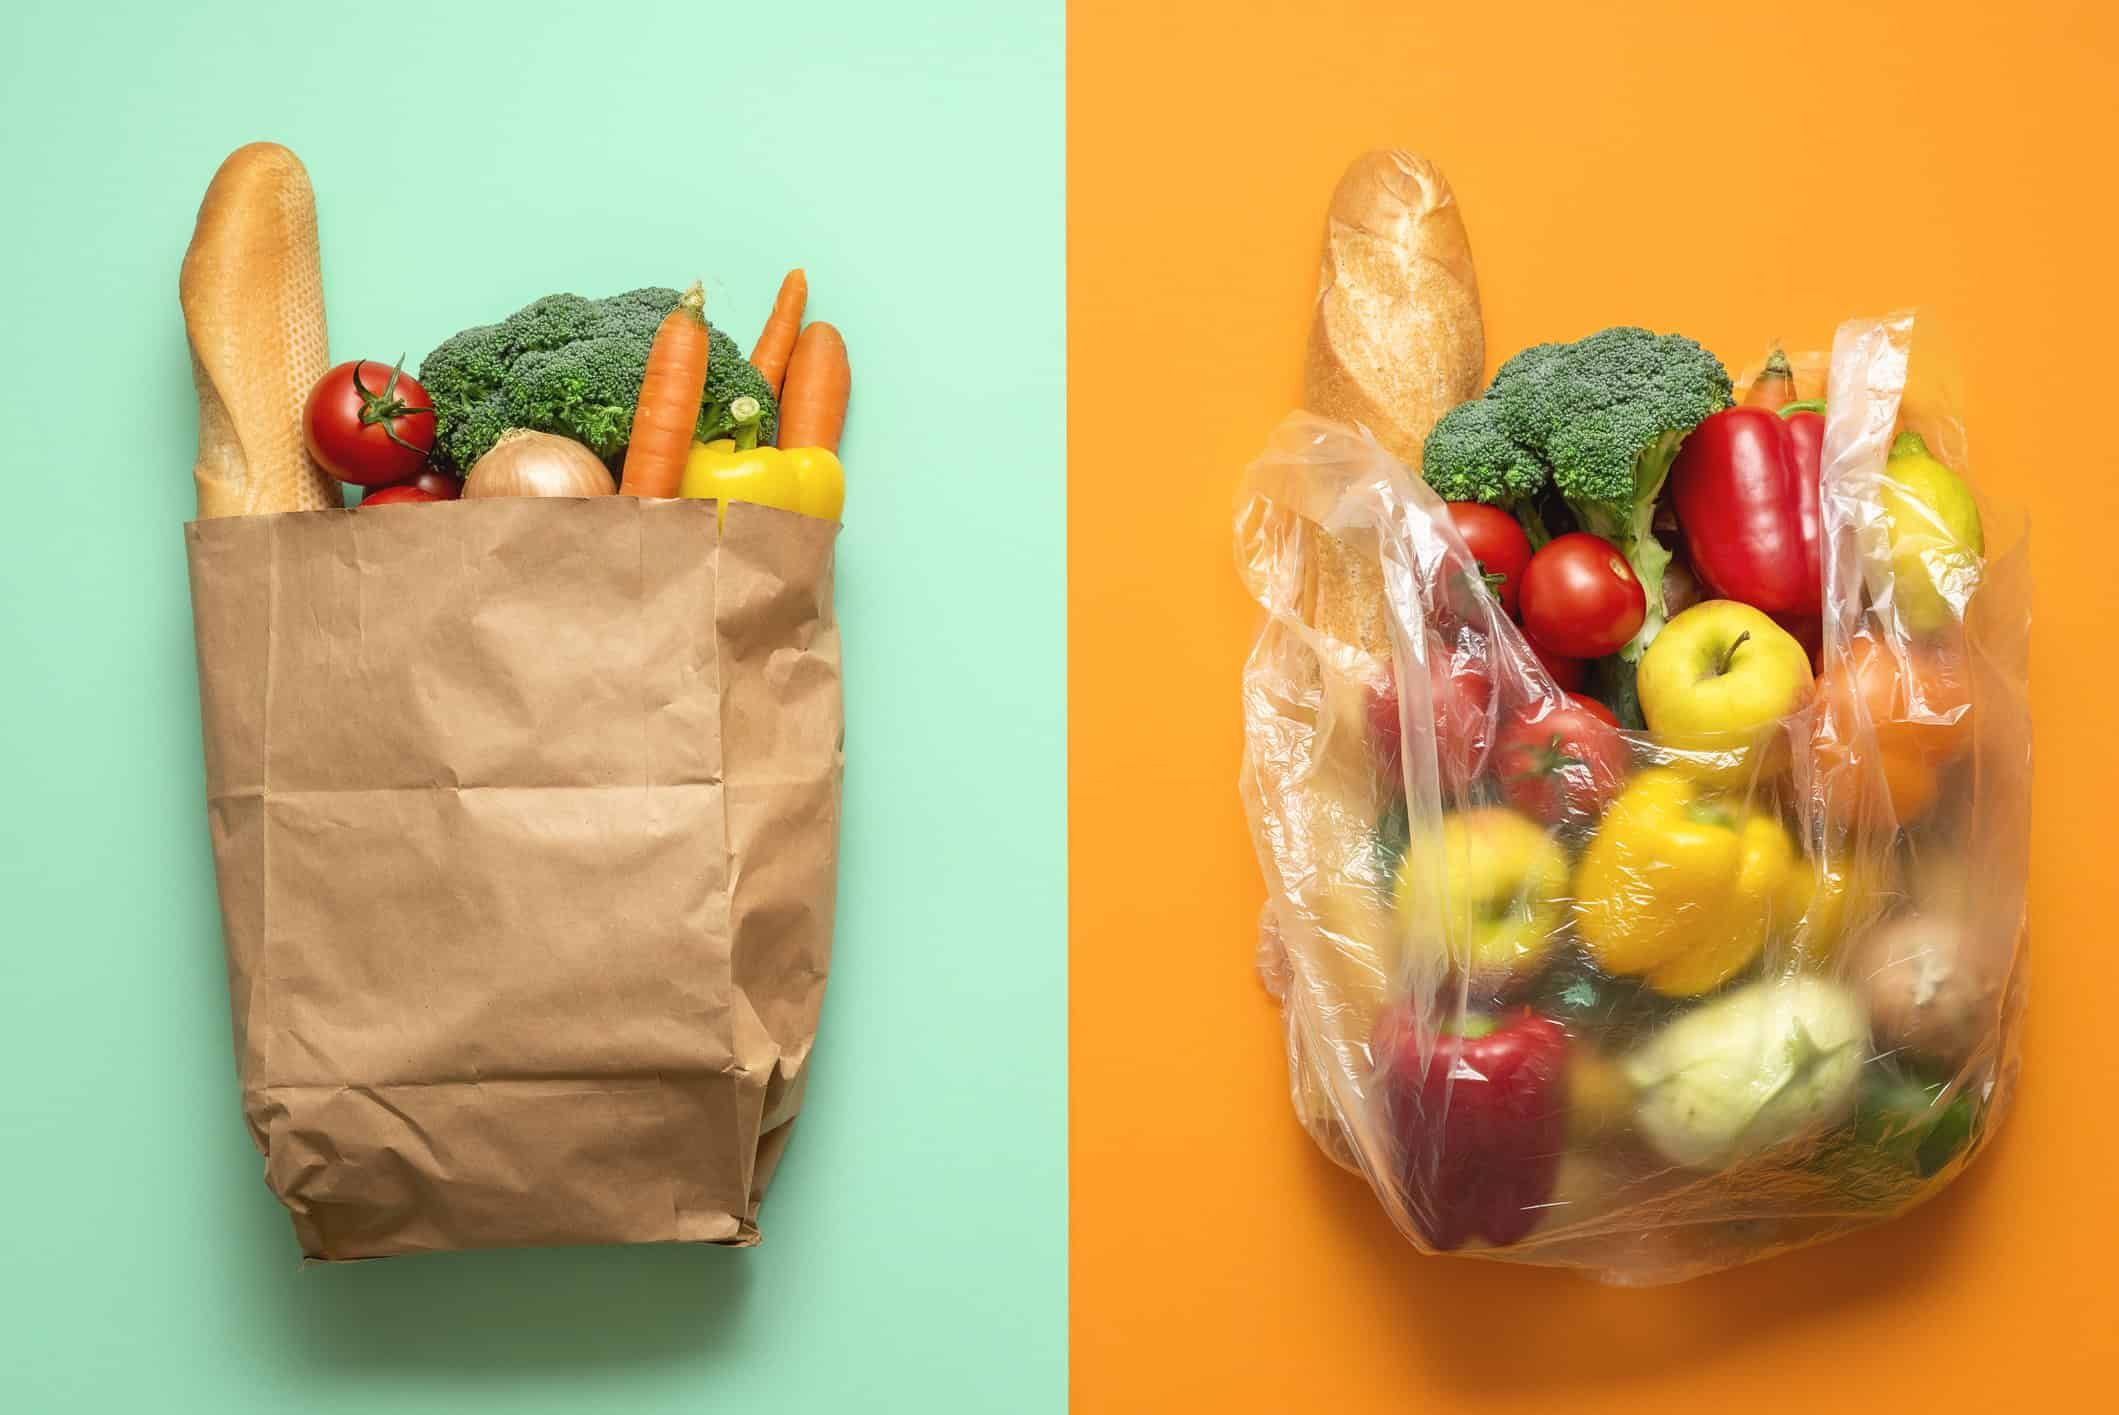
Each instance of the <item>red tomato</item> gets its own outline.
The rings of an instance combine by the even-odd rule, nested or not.
[[[431,493],[437,500],[458,500],[461,493],[461,481],[450,473],[428,466],[403,484]]]
[[[1485,762],[1490,741],[1489,713],[1494,685],[1484,663],[1467,649],[1453,649],[1440,639],[1430,637],[1428,661],[1431,693],[1436,715],[1436,755],[1443,791],[1460,793],[1476,779]],[[1402,783],[1400,714],[1395,679],[1387,675],[1370,685],[1369,716],[1380,769],[1395,788]]]
[[[1571,692],[1566,696],[1571,704],[1598,717],[1616,728],[1620,725],[1616,715],[1611,708],[1597,699],[1581,694]]]
[[[377,505],[407,503],[436,502],[453,498],[440,496],[412,483],[406,483],[380,488],[367,492],[358,504],[363,507]]]
[[[1587,683],[1587,667],[1583,660],[1552,655],[1532,641],[1529,646],[1536,657],[1556,686],[1565,691],[1574,692],[1581,690]]]
[[[1611,543],[1591,534],[1576,532],[1555,538],[1535,554],[1523,576],[1520,599],[1524,629],[1533,642],[1550,653],[1577,658],[1595,658],[1614,653],[1638,633],[1646,617],[1646,593],[1626,560]]]
[[[1400,758],[1402,735],[1399,708],[1399,700],[1394,677],[1387,670],[1384,675],[1368,684],[1368,713],[1371,740],[1380,773],[1391,782],[1399,782],[1402,776]]]
[[[304,412],[305,441],[312,456],[332,477],[364,487],[388,486],[419,474],[433,445],[436,429],[431,401],[424,387],[396,366],[384,366],[369,360],[341,364],[328,371],[311,391]]]
[[[1596,820],[1621,789],[1629,767],[1628,750],[1608,709],[1588,699],[1566,694],[1563,699],[1542,699],[1517,710],[1503,726],[1493,758],[1493,773],[1509,804],[1547,824],[1584,823]]]
[[[1516,615],[1521,577],[1532,557],[1532,549],[1526,533],[1513,517],[1495,507],[1476,502],[1461,501],[1446,503],[1450,518],[1473,558],[1479,563],[1479,573],[1511,619]]]

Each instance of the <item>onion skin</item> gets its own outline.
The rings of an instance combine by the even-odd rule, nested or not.
[[[1880,1046],[1903,1050],[1952,1067],[1962,1065],[1996,1024],[2007,964],[1981,949],[1965,924],[1948,913],[1904,915],[1884,923],[1859,941],[1846,960],[1848,976],[1861,990]]]
[[[566,437],[520,429],[509,430],[476,462],[463,482],[462,499],[501,497],[587,497],[615,495],[615,485],[607,466],[587,447]]]

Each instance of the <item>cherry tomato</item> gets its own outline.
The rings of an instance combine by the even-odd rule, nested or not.
[[[1558,688],[1573,693],[1580,690],[1587,684],[1587,665],[1581,660],[1551,654],[1532,641],[1529,645],[1533,653]]]
[[[1539,647],[1553,654],[1577,658],[1595,658],[1614,653],[1638,633],[1646,617],[1646,593],[1626,560],[1611,543],[1591,534],[1576,532],[1556,537],[1534,555],[1523,577],[1520,600],[1525,633]]]
[[[423,468],[437,432],[431,401],[422,385],[398,366],[385,366],[369,360],[339,364],[325,374],[310,393],[304,411],[305,440],[311,454],[326,472],[342,481],[366,487],[385,486],[412,478]]]
[[[1442,790],[1460,793],[1474,781],[1483,767],[1490,742],[1489,711],[1494,686],[1483,660],[1467,646],[1453,648],[1439,638],[1430,636],[1428,659],[1431,695],[1436,715],[1436,750]],[[1402,784],[1400,714],[1395,679],[1387,674],[1370,685],[1369,717],[1380,770],[1395,789]]]
[[[454,498],[443,497],[411,483],[404,483],[380,488],[367,492],[358,504],[362,507],[387,504],[435,502]]]
[[[1530,541],[1517,520],[1498,508],[1477,502],[1459,501],[1446,503],[1450,518],[1469,552],[1478,563],[1480,575],[1511,619],[1516,615],[1521,577],[1532,557]]]
[[[1609,710],[1598,702],[1571,694],[1529,703],[1508,718],[1501,731],[1493,758],[1493,775],[1510,805],[1548,824],[1593,822],[1620,791],[1630,765],[1626,745]]]

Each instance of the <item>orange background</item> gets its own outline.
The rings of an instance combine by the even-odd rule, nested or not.
[[[2119,975],[2112,830],[2119,495],[2111,438],[2119,24],[2103,5],[1684,5],[1126,2],[1074,0],[1069,54],[1073,1401],[1081,1411],[1660,1411],[2021,1409],[2049,1397],[2110,1409],[2119,1325]],[[1412,147],[1439,159],[1463,203],[1479,267],[1491,356],[1618,321],[1684,330],[1741,365],[1775,338],[1822,348],[1838,318],[1917,302],[1956,331],[1978,476],[2030,510],[2037,591],[2034,691],[2039,733],[2031,1007],[2019,1101],[1995,1143],[1957,1187],[1907,1220],[1823,1247],[1671,1289],[1610,1291],[1564,1274],[1412,1253],[1360,1183],[1318,1154],[1291,1116],[1275,1011],[1250,970],[1261,887],[1236,796],[1239,666],[1257,622],[1233,572],[1229,528],[1239,471],[1296,396],[1325,200],[1346,159],[1380,144]]]

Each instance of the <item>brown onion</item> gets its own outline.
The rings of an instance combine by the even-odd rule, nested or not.
[[[614,495],[615,487],[609,469],[589,448],[566,437],[514,428],[504,433],[471,469],[464,481],[461,496],[465,499],[499,497],[585,497]]]
[[[1965,922],[1951,913],[1905,914],[1880,925],[1850,948],[1845,964],[1847,976],[1861,987],[1876,1040],[1885,1049],[1902,1049],[1952,1066],[1962,1063],[1997,1024],[2008,964],[1981,945]]]

